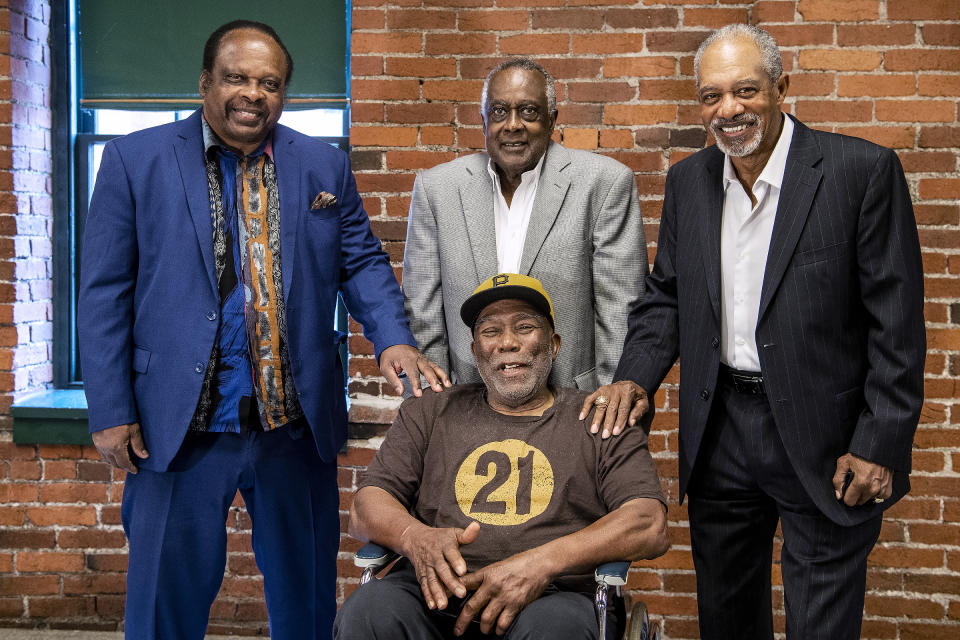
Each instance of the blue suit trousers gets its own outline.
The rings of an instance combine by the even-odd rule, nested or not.
[[[129,640],[203,640],[211,607],[223,580],[227,548],[226,517],[238,489],[241,493],[252,521],[252,544],[258,568],[262,572],[272,640],[330,639],[336,610],[336,558],[339,542],[339,514],[336,462],[322,462],[307,426],[291,425],[269,432],[237,433],[189,433],[167,472],[143,470],[127,475],[122,503],[122,522],[130,544],[124,635]]]

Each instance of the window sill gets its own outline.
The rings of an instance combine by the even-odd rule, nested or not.
[[[13,421],[13,441],[18,444],[72,444],[87,445],[92,444],[88,429],[86,400],[83,390],[75,389],[58,389],[40,392],[22,399],[13,404],[10,411]]]

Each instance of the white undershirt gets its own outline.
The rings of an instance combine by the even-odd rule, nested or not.
[[[499,177],[491,160],[488,164],[488,170],[493,182],[496,241],[499,273],[519,273],[521,257],[525,238],[535,198],[545,153],[534,168],[521,174],[521,184],[516,188],[509,206],[503,196]],[[493,274],[481,274],[482,278]]]
[[[795,125],[788,116],[784,115],[783,127],[776,146],[752,188],[758,204],[753,207],[750,197],[739,182],[729,155],[724,158],[724,195],[721,240],[722,328],[721,357],[723,362],[736,369],[759,372],[761,368],[755,336],[765,267],[789,149]]]

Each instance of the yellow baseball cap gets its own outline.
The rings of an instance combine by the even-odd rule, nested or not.
[[[463,322],[472,330],[482,310],[491,303],[503,299],[519,299],[528,303],[549,319],[551,326],[555,328],[555,322],[552,305],[549,297],[538,279],[525,275],[509,273],[500,273],[486,280],[477,287],[473,293],[461,306],[460,313]]]

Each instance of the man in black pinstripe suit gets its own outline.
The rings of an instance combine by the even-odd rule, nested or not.
[[[703,122],[718,143],[676,164],[668,173],[656,258],[644,301],[630,312],[628,335],[615,380],[588,397],[583,409],[598,405],[593,420],[608,429],[637,421],[673,363],[680,357],[679,497],[688,496],[692,548],[697,575],[701,637],[705,639],[772,639],[771,588],[772,541],[779,521],[783,536],[781,559],[788,638],[834,640],[860,637],[867,556],[878,538],[883,511],[908,491],[912,441],[921,408],[925,347],[921,260],[915,220],[903,172],[895,153],[860,139],[814,131],[780,111],[789,85],[776,43],[764,30],[731,24],[708,37],[696,55],[695,68]]]

